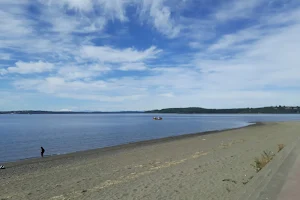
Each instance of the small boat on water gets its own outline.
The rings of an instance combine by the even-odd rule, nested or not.
[[[153,120],[162,120],[162,117],[153,117]]]

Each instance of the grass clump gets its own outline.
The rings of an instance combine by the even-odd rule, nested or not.
[[[278,144],[278,152],[279,152],[286,146],[284,144]]]
[[[255,158],[255,164],[253,166],[255,167],[256,171],[257,172],[258,172],[264,167],[272,160],[275,155],[272,152],[268,151],[264,151],[260,158]]]

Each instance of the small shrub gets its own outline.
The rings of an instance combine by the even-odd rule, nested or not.
[[[268,151],[264,151],[260,158],[255,158],[255,162],[254,160],[255,164],[253,166],[255,167],[256,171],[257,172],[258,172],[264,167],[272,160],[275,155],[272,152]]]
[[[278,152],[279,152],[286,146],[284,144],[278,144]]]

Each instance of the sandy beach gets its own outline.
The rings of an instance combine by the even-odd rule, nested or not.
[[[201,200],[234,199],[238,198],[237,194],[258,174],[253,167],[255,157],[259,157],[265,149],[276,153],[278,144],[289,145],[300,136],[300,122],[279,122],[277,123],[260,123],[245,128],[216,132],[204,135],[194,134],[112,147],[43,158],[26,160],[4,164],[7,168],[0,171],[0,179],[1,183],[0,200],[10,199],[14,200],[23,199],[37,200],[44,199],[58,200],[77,199],[105,199],[109,200],[120,199],[152,200],[156,199]]]

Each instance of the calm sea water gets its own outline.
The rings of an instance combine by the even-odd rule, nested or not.
[[[252,122],[259,121],[289,121],[300,120],[300,115],[227,115],[167,114],[160,114],[164,119],[160,121],[152,120],[153,114],[71,114],[69,115],[0,115],[0,164],[4,162],[35,157],[40,156],[40,146],[44,146],[47,155],[59,154],[104,147],[117,145],[132,142],[185,134],[191,133],[202,132],[247,126]]]

